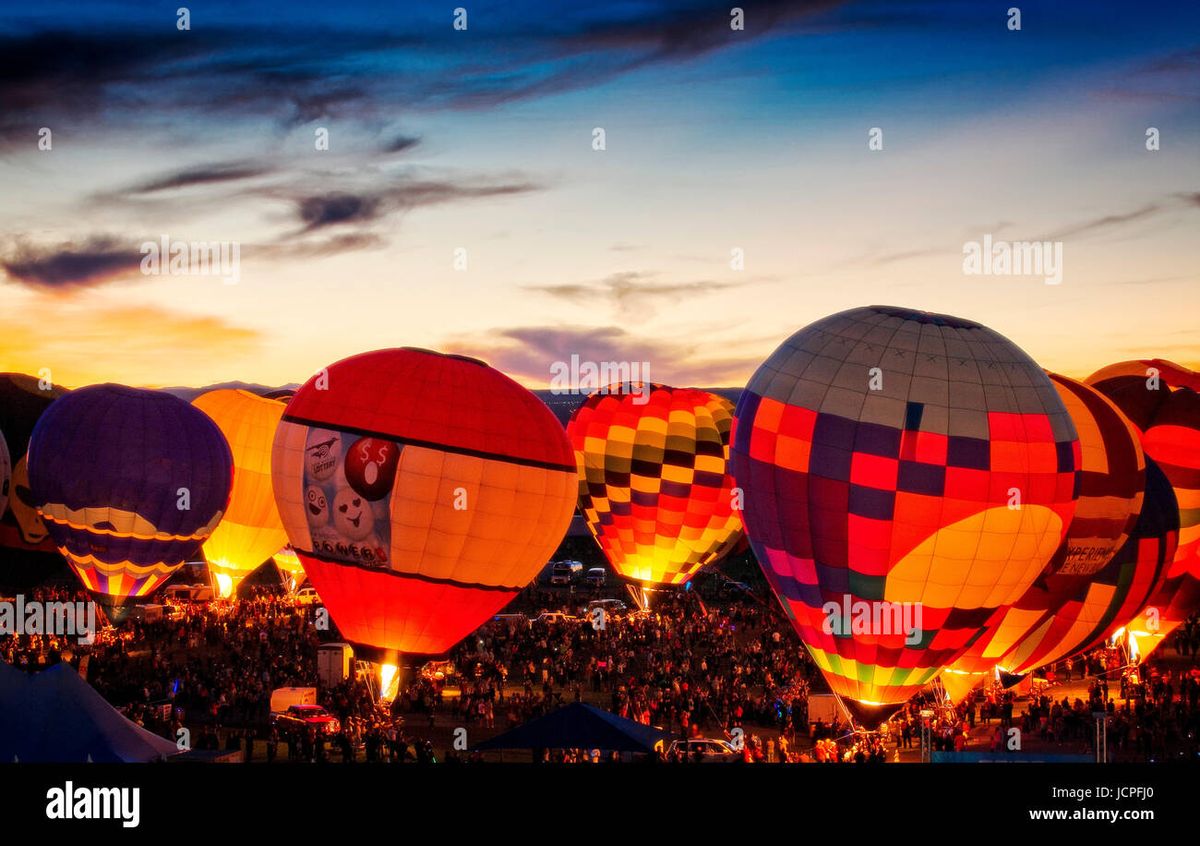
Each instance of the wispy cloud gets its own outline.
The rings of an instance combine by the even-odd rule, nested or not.
[[[526,286],[525,290],[540,292],[577,304],[608,303],[622,316],[633,316],[638,313],[648,317],[660,302],[675,302],[687,297],[698,296],[736,287],[735,283],[710,280],[692,280],[680,282],[655,282],[656,272],[625,271],[613,274],[594,282]]]
[[[185,168],[159,175],[124,189],[125,194],[146,194],[190,187],[242,181],[273,173],[273,168],[258,163],[238,161],[206,164]]]
[[[450,339],[446,345],[449,350],[480,358],[529,385],[537,387],[548,385],[554,362],[569,362],[573,354],[585,361],[649,362],[652,380],[679,386],[741,386],[762,360],[758,355],[713,354],[720,348],[709,343],[687,342],[639,337],[618,326],[587,327],[560,327],[521,327],[501,329],[468,339]]]

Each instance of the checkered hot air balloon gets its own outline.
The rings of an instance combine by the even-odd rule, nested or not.
[[[1142,508],[1145,479],[1145,463],[1137,430],[1109,399],[1088,386],[1058,374],[1048,374],[1075,425],[1080,441],[1079,498],[1064,540],[1032,586],[1014,604],[999,610],[967,651],[941,677],[947,690],[955,701],[981,681],[1010,649],[1069,601],[1085,593],[1094,578],[1126,542]]]
[[[284,411],[285,403],[241,390],[220,389],[206,392],[196,397],[192,404],[210,417],[217,425],[228,442],[233,458],[235,473],[229,504],[221,521],[202,547],[219,595],[223,597],[233,596],[242,580],[278,552],[288,542],[273,495],[271,475],[271,454],[275,431]]]
[[[219,429],[207,416],[184,401],[164,392],[106,384],[83,387],[60,397],[44,411],[33,430],[27,455],[30,492],[53,540],[81,581],[115,622],[124,617],[130,605],[151,595],[185,561],[196,555],[221,518],[229,498],[233,469],[229,448]]]
[[[733,478],[728,474],[729,437],[733,406],[728,400],[705,391],[638,384],[615,385],[593,394],[576,410],[567,427],[579,472],[579,504],[589,528],[618,575],[643,587],[681,584],[731,550],[742,537],[742,523],[732,501]]]
[[[1200,608],[1200,392],[1200,375],[1170,362],[1156,359],[1124,362],[1106,367],[1089,377],[1087,383],[1112,400],[1140,430],[1142,446],[1146,455],[1155,461],[1170,481],[1177,499],[1180,521],[1178,546],[1164,582],[1148,603],[1148,613],[1128,625],[1143,639],[1144,654],[1149,654],[1158,643]]]
[[[337,362],[302,386],[288,404],[275,438],[272,464],[275,496],[290,543],[341,632],[362,657],[393,667],[399,654],[442,654],[508,603],[539,571],[564,537],[575,507],[577,485],[573,455],[561,425],[542,402],[504,374],[474,359],[407,348],[368,352]]]
[[[732,473],[745,494],[745,528],[762,569],[790,619],[835,692],[849,699],[863,718],[885,705],[902,703],[962,654],[991,617],[1025,593],[1061,542],[1074,510],[1079,458],[1075,427],[1048,377],[1024,352],[994,331],[972,321],[900,308],[874,306],[845,311],[814,323],[787,339],[753,375],[736,408],[732,447]]]

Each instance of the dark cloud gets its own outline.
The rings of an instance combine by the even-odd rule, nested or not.
[[[377,197],[346,194],[331,194],[331,195],[301,198],[298,202],[298,214],[307,231],[327,226],[348,223],[360,223],[376,219],[381,214],[381,198]]]
[[[14,245],[0,262],[0,266],[10,280],[34,289],[47,290],[68,290],[101,285],[138,271],[142,257],[139,247],[130,240],[123,241],[107,236],[98,236],[79,242],[69,242],[46,246]]]
[[[423,178],[403,176],[394,178],[391,185],[372,191],[340,191],[294,198],[298,217],[303,226],[301,233],[310,232],[324,227],[347,224],[363,225],[376,221],[391,213],[452,202],[519,194],[538,190],[540,186],[531,181],[520,178],[506,179],[466,176],[439,178]]]
[[[275,120],[282,128],[341,117],[384,121],[395,117],[396,108],[478,108],[592,86],[647,65],[683,61],[760,38],[783,27],[810,20],[842,4],[836,0],[770,0],[748,7],[745,32],[730,31],[729,4],[705,0],[687,3],[650,3],[635,7],[564,10],[563,14],[516,14],[519,24],[495,20],[471,32],[472,49],[464,51],[449,27],[437,28],[418,17],[386,28],[323,27],[279,21],[275,27],[205,25],[188,32],[147,30],[135,23],[83,30],[11,31],[0,36],[0,141],[34,143],[39,126],[70,132],[109,125],[119,130],[139,125],[146,115],[173,117],[172,126],[189,117],[230,116]],[[405,136],[385,142],[385,153],[409,148],[416,140]]]
[[[419,137],[404,135],[398,135],[387,140],[381,148],[384,153],[396,153],[406,151],[415,147],[420,143]]]

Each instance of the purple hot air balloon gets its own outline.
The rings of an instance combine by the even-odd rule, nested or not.
[[[185,561],[194,556],[221,518],[229,498],[232,480],[232,459],[226,440],[212,419],[183,400],[163,392],[102,383],[68,393],[49,407],[39,420],[30,439],[28,466],[31,494],[54,541],[80,579],[115,622],[124,617],[128,606],[149,596]]]

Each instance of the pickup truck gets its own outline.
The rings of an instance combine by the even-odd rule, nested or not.
[[[313,727],[320,733],[327,735],[336,734],[340,729],[340,724],[336,717],[330,714],[321,706],[308,704],[290,705],[285,711],[272,715],[272,723],[282,731],[291,732],[306,730]]]

